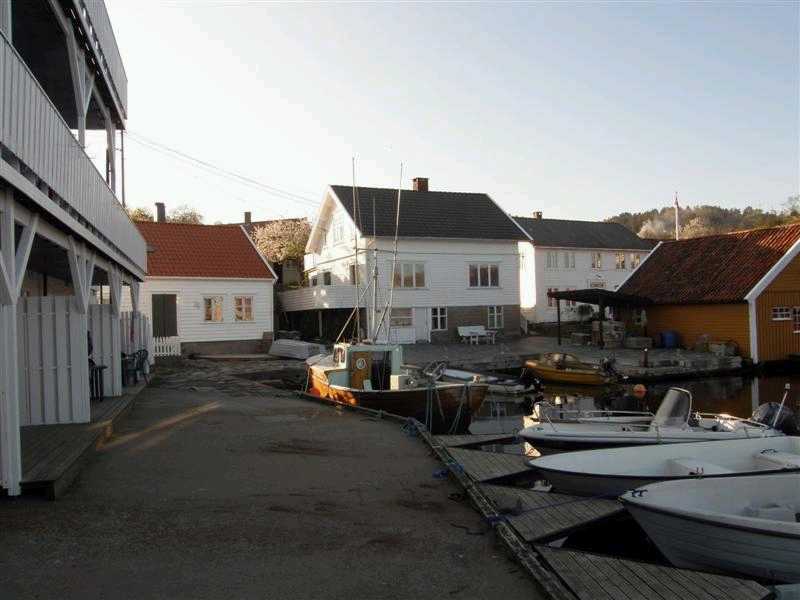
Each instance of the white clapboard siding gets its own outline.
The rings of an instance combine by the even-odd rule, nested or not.
[[[0,143],[7,148],[106,238],[109,252],[122,254],[142,270],[146,270],[146,245],[141,235],[97,169],[77,141],[66,123],[16,51],[4,36],[0,34]],[[45,207],[67,222],[73,217],[54,203]]]
[[[47,296],[21,299],[17,306],[18,336],[20,425],[30,425],[89,422],[90,416],[87,340],[87,317],[74,309],[73,296]]]
[[[122,395],[121,344],[120,319],[114,315],[110,304],[90,305],[89,320],[89,330],[92,334],[93,350],[92,358],[97,365],[102,365],[107,367],[103,372],[104,395],[110,397]]]

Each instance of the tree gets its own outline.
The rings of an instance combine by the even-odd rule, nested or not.
[[[134,208],[129,207],[125,209],[132,221],[147,221],[151,222],[154,221],[153,213],[148,209],[142,207],[138,207]]]
[[[171,210],[168,216],[167,220],[174,223],[197,224],[202,224],[203,220],[203,217],[197,210],[186,205],[180,205]]]
[[[311,230],[309,222],[305,219],[283,219],[268,222],[255,228],[253,235],[257,249],[270,261],[276,263],[282,263],[288,260],[302,260]]]

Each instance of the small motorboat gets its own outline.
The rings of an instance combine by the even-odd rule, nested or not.
[[[402,348],[400,344],[337,343],[331,355],[320,355],[307,359],[308,377],[306,393],[321,398],[417,419],[435,433],[462,433],[469,427],[472,415],[479,410],[488,391],[488,384],[478,382],[453,383],[440,381],[441,370],[428,371],[404,366]]]
[[[446,368],[442,372],[442,379],[446,381],[461,382],[482,382],[488,384],[488,391],[492,394],[514,395],[535,394],[541,391],[541,384],[535,377],[525,377],[524,371],[522,376],[515,378],[503,378],[492,375],[487,375],[470,371]]]
[[[800,581],[800,474],[781,474],[733,477],[721,479],[712,478],[686,479],[653,484],[625,493],[620,500],[664,556],[676,567],[736,574],[777,582],[794,583]]]
[[[608,384],[617,380],[618,376],[613,369],[613,360],[604,360],[602,364],[598,365],[583,362],[573,355],[567,353],[558,352],[544,354],[538,359],[533,359],[526,361],[525,366],[532,371],[540,380],[570,384],[599,386]]]
[[[572,449],[696,442],[745,438],[780,436],[784,434],[766,423],[752,419],[744,419],[725,414],[692,413],[692,394],[685,389],[673,387],[669,389],[649,425],[630,423],[558,423],[547,421],[524,429],[517,434],[534,447]]]
[[[536,459],[529,462],[553,487],[554,491],[570,494],[615,497],[629,490],[653,483],[696,477],[720,479],[746,475],[764,475],[785,472],[800,472],[800,438],[791,436],[730,440],[709,444],[705,442],[681,444],[664,444],[646,447],[630,447],[562,453]]]

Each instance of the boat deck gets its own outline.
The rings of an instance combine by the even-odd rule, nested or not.
[[[127,412],[131,407],[134,399],[144,384],[126,389],[122,396],[91,402],[91,422],[80,424],[43,425],[21,427],[22,475],[21,485],[23,493],[43,493],[48,499],[55,500],[75,480],[83,464],[98,445],[110,437],[116,424]]]
[[[555,549],[545,546],[535,546],[537,552],[579,600],[761,600],[770,596],[770,590],[751,580],[698,572],[579,552]]]

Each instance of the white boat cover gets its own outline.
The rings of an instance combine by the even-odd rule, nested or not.
[[[324,345],[296,340],[286,339],[280,339],[273,342],[269,350],[270,355],[304,360],[312,356],[319,354],[324,353],[326,349]]]

